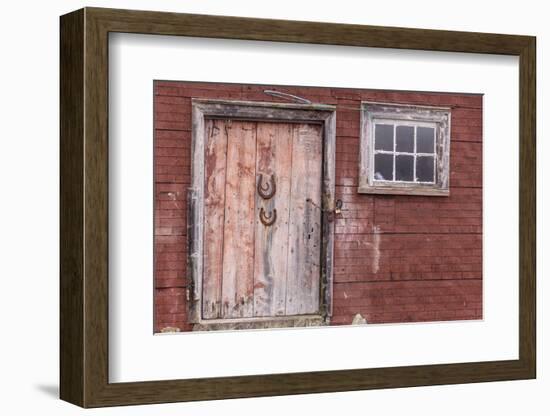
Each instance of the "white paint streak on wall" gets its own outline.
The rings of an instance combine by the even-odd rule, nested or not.
[[[380,253],[380,231],[379,226],[375,225],[374,227],[373,225],[373,244],[372,273],[378,273],[379,269]]]

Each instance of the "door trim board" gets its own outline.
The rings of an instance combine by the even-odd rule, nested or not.
[[[279,327],[301,327],[325,325],[329,323],[332,312],[332,296],[334,225],[332,215],[335,202],[335,159],[336,125],[336,106],[316,103],[308,104],[265,102],[192,99],[192,115],[191,186],[188,191],[188,278],[189,322],[194,324],[194,329],[245,329]],[[322,172],[322,224],[321,228],[322,238],[321,254],[320,315],[304,315],[261,318],[250,318],[245,321],[232,319],[220,320],[202,319],[202,292],[204,243],[203,238],[204,228],[205,144],[205,120],[215,118],[269,122],[277,122],[314,123],[323,125],[322,138],[323,159]]]

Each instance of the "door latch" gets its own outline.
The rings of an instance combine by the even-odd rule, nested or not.
[[[326,217],[329,223],[334,221],[334,215],[336,214],[340,214],[342,211],[343,202],[340,198],[334,202],[327,202],[328,208],[323,209],[320,206],[316,204],[309,198],[308,199],[307,197],[306,202],[311,204],[315,207],[319,209],[322,213],[326,213]]]
[[[334,212],[336,214],[340,214],[342,210],[343,203],[341,199],[337,199],[339,200],[336,200]]]
[[[343,203],[341,199],[337,199],[335,203],[333,209],[331,209],[327,210],[327,219],[330,223],[334,221],[334,216],[341,213],[342,209]]]

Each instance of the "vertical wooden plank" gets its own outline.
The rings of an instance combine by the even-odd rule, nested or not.
[[[333,292],[333,265],[334,243],[334,218],[331,211],[335,208],[335,169],[336,125],[336,112],[334,111],[325,119],[323,129],[323,186],[322,190],[323,208],[321,260],[321,280],[322,304],[321,313],[327,318],[332,316],[333,308],[332,296]]]
[[[83,257],[84,267],[84,336],[85,341],[84,356],[84,406],[88,406],[107,384],[109,376],[109,351],[108,334],[109,264],[108,260],[109,250],[109,180],[108,176],[109,156],[109,130],[107,109],[108,97],[108,48],[102,47],[108,43],[108,31],[99,30],[100,23],[85,8],[84,13],[85,47],[84,64],[84,146],[83,150],[84,164],[84,199],[83,203],[84,217],[84,253]]]
[[[205,160],[204,217],[204,246],[202,298],[202,319],[211,319],[221,317],[221,299],[223,255],[223,237],[225,206],[225,194],[227,138],[224,120],[207,120],[205,134]]]
[[[287,265],[290,184],[291,180],[292,134],[293,125],[286,123],[257,123],[256,185],[262,176],[262,183],[271,183],[270,178],[274,178],[276,192],[272,198],[265,200],[256,191],[255,226],[254,287],[254,316],[260,317],[285,315],[285,309]],[[264,225],[259,218],[262,207],[268,215],[276,210],[276,222],[272,225]]]
[[[205,146],[205,120],[204,109],[199,105],[193,102],[192,109],[192,150],[191,155],[192,167],[191,171],[192,175],[192,186],[189,192],[190,199],[188,201],[189,216],[188,221],[188,239],[189,245],[188,249],[189,279],[190,287],[188,288],[189,298],[189,314],[188,318],[190,323],[197,323],[201,321],[202,310],[201,306],[202,300],[203,267],[204,207],[204,187],[205,176],[204,172]]]
[[[537,367],[536,304],[536,213],[536,89],[536,40],[533,36],[520,54],[520,147],[519,151],[520,167],[519,176],[520,214],[519,218],[520,242],[519,260],[520,264],[519,288],[520,304],[520,334],[519,357],[526,365],[526,373],[525,377],[536,378]]]
[[[85,317],[83,312],[84,296],[84,216],[83,204],[84,198],[84,171],[85,165],[84,152],[84,81],[85,16],[82,9],[61,17],[60,22],[60,190],[60,313],[59,317],[60,333],[60,383],[59,394],[61,399],[79,406],[84,406],[86,402],[85,391],[85,339],[84,335]]]
[[[290,315],[315,313],[319,312],[320,282],[321,217],[322,138],[322,126],[313,124],[295,124],[293,130],[292,171],[288,248],[288,266],[286,296],[286,314]]]
[[[222,318],[253,317],[254,230],[255,211],[254,207],[256,151],[256,123],[248,122],[226,121],[225,126],[227,133],[227,157],[225,203],[225,216],[223,241]]]

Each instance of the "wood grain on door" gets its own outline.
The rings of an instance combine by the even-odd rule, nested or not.
[[[265,200],[260,195],[256,194],[256,225],[255,248],[254,294],[254,316],[278,316],[286,314],[287,247],[289,216],[289,199],[291,183],[291,169],[292,163],[291,154],[293,125],[281,123],[259,123],[257,138],[257,158],[256,173],[265,181],[273,176],[276,190],[272,198]],[[270,213],[277,209],[277,220],[272,226],[266,226],[259,220],[259,213],[261,208]]]
[[[227,140],[227,133],[224,120],[207,120],[205,127],[206,142],[205,151],[205,170],[204,208],[206,214],[204,218],[204,275],[209,277],[203,280],[202,288],[203,292],[202,315],[204,319],[221,318],[221,287],[223,268],[223,239],[225,204]]]
[[[314,314],[319,313],[320,284],[322,148],[322,127],[316,124],[273,122],[258,122],[217,119],[207,121],[205,128],[204,265],[202,304],[202,319],[260,318]]]
[[[321,236],[321,184],[322,166],[321,125],[298,125],[293,129],[292,168],[292,185],[290,195],[290,217],[288,243],[288,268],[286,290],[286,314],[293,315],[315,313],[319,308],[320,260]]]

